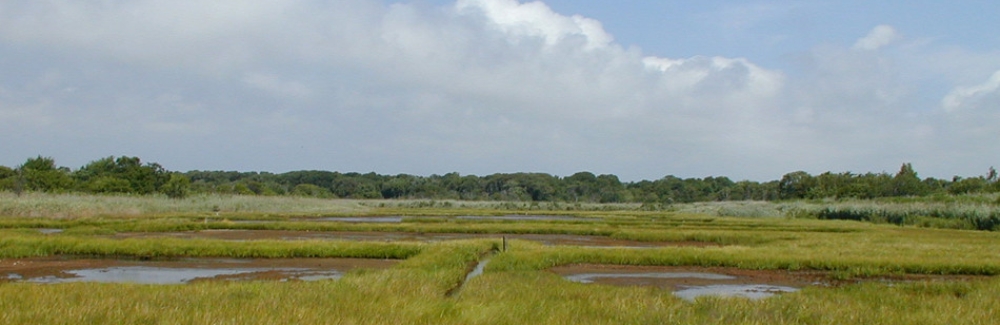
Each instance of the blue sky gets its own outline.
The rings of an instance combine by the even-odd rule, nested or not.
[[[571,1],[460,0],[212,1],[39,1],[0,2],[0,157],[0,165],[15,166],[36,155],[55,157],[58,164],[75,168],[107,155],[134,155],[174,170],[290,171],[308,169],[426,175],[452,172],[481,175],[503,172],[544,172],[565,177],[579,171],[615,174],[625,180],[656,179],[670,174],[685,177],[728,176],[734,179],[773,180],[788,172],[894,172],[907,161],[924,177],[977,176],[1000,162],[1000,151],[991,143],[1000,133],[1000,23],[994,18],[1000,4],[984,1]]]

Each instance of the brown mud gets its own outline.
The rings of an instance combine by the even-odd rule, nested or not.
[[[703,247],[720,245],[715,243],[690,241],[668,242],[651,242],[617,239],[601,236],[568,235],[562,234],[486,234],[452,233],[396,232],[358,232],[336,231],[300,231],[278,230],[205,230],[201,231],[177,232],[121,233],[110,236],[117,239],[134,238],[154,238],[159,237],[216,239],[225,240],[308,240],[312,239],[327,240],[386,241],[407,241],[432,242],[463,239],[499,238],[504,237],[509,239],[534,241],[546,245],[563,245],[597,247],[625,247],[646,248],[688,246]]]
[[[727,285],[753,285],[762,284],[800,288],[808,286],[836,286],[862,282],[891,282],[938,281],[970,281],[991,278],[984,276],[905,274],[874,277],[861,277],[850,279],[837,279],[831,271],[750,270],[728,267],[657,266],[636,266],[585,264],[574,264],[550,268],[549,271],[564,277],[576,277],[587,278],[584,282],[623,286],[652,286],[672,290],[677,290],[700,286]]]
[[[146,261],[142,260],[100,259],[77,258],[70,256],[57,256],[19,259],[0,259],[0,281],[30,281],[40,279],[69,279],[77,276],[72,271],[83,270],[105,270],[115,268],[137,267],[155,269],[180,270],[247,270],[251,271],[219,275],[194,279],[199,281],[204,280],[296,280],[301,274],[337,272],[344,273],[357,268],[374,269],[387,269],[400,261],[394,260],[331,258],[249,259],[201,258],[188,258]]]

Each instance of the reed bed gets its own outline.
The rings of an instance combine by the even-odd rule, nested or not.
[[[408,242],[388,243],[382,242],[332,241],[294,241],[262,240],[239,242],[202,239],[178,239],[168,238],[115,240],[111,239],[64,235],[56,236],[45,236],[6,231],[0,233],[0,258],[19,258],[60,255],[143,258],[197,257],[272,258],[314,257],[335,257],[405,259],[418,254],[424,248],[423,244]]]
[[[570,283],[553,274],[541,272],[489,272],[469,282],[456,297],[445,296],[429,277],[436,275],[418,269],[401,267],[383,271],[354,272],[337,281],[204,283],[171,286],[82,283],[52,285],[0,284],[0,322],[7,324],[125,323],[132,324],[423,324],[888,324],[993,324],[1000,316],[1000,301],[994,297],[1000,289],[1000,280],[989,280],[961,283],[918,282],[892,285],[869,283],[833,288],[818,287],[757,301],[734,298],[702,298],[693,303],[684,302],[666,291],[648,288],[623,288]]]
[[[876,224],[849,220],[819,220],[815,214],[828,207],[848,207],[849,201],[691,205],[691,210],[657,211],[574,211],[582,220],[515,221],[465,220],[448,217],[461,214],[490,215],[511,213],[501,205],[405,207],[418,201],[382,206],[366,202],[307,199],[303,201],[264,198],[241,205],[242,197],[209,197],[184,203],[150,198],[46,195],[31,204],[0,199],[0,259],[61,255],[118,258],[231,257],[241,258],[348,257],[404,259],[388,270],[354,270],[340,279],[311,282],[203,282],[186,285],[161,285],[74,283],[44,285],[0,280],[0,324],[128,323],[133,324],[608,324],[994,324],[1000,317],[1000,233]],[[910,274],[984,276],[970,281],[869,282],[829,287],[817,286],[759,301],[734,298],[700,298],[691,304],[672,295],[669,290],[644,287],[619,287],[574,283],[546,270],[550,267],[578,263],[629,265],[723,266],[749,269],[826,271],[842,279]],[[653,242],[705,242],[719,245],[682,245],[650,248],[546,246],[531,241],[511,240],[502,252],[499,238],[430,243],[320,240],[263,240],[233,241],[160,237],[112,240],[109,236],[120,232],[202,231],[211,229],[327,231],[383,231],[499,234],[574,234]],[[306,221],[299,218],[328,215],[387,215],[415,216],[393,224]],[[994,208],[986,201],[940,202],[898,202],[868,202],[872,206],[910,208],[948,206]],[[491,258],[483,275],[462,283],[476,261]],[[61,234],[42,235],[37,228],[64,228]],[[97,201],[76,206],[63,203]],[[219,205],[219,212],[201,211]],[[268,222],[241,223],[242,219]]]
[[[758,301],[735,298],[699,298],[695,303],[685,303],[665,291],[648,288],[626,288],[602,286],[596,291],[593,285],[570,283],[553,274],[534,272],[495,272],[486,274],[469,284],[456,308],[462,311],[456,323],[475,324],[766,324],[993,324],[999,315],[1000,300],[995,299],[995,294],[1000,288],[1000,281],[994,279],[961,283],[918,282],[891,285],[869,283],[833,288],[817,287]]]
[[[58,218],[56,219],[95,217],[99,216],[130,217],[168,215],[190,215],[207,216],[283,214],[304,215],[339,215],[362,214],[370,210],[355,200],[333,200],[312,198],[228,195],[198,195],[183,199],[173,199],[159,195],[136,196],[132,195],[57,194],[45,193],[24,193],[20,195],[0,191],[0,217]]]
[[[496,257],[488,269],[499,271],[537,271],[560,265],[583,263],[623,265],[718,266],[752,269],[834,271],[843,277],[909,274],[1000,275],[1000,236],[994,233],[909,228],[904,230],[883,226],[868,232],[842,233],[812,233],[787,239],[784,232],[757,234],[768,242],[755,245],[733,245],[717,247],[669,247],[642,249],[541,246],[530,242],[513,241],[511,252]]]

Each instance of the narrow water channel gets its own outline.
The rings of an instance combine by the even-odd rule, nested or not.
[[[453,288],[449,290],[446,294],[448,296],[453,296],[457,294],[461,290],[464,285],[474,278],[482,274],[486,266],[489,262],[491,258],[485,258],[480,260],[477,264],[466,276],[463,281]]]

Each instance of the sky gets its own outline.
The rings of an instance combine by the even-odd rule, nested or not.
[[[923,177],[979,176],[1000,163],[1000,74],[1000,1],[751,1],[409,0],[154,1],[148,0],[12,0],[0,2],[0,165],[14,167],[39,154],[72,169],[107,156],[136,156],[174,171],[221,170],[281,172],[303,170],[422,175],[539,172],[565,177],[581,171],[618,175],[623,181],[655,180],[671,174],[680,177],[726,176],[734,180],[770,181],[790,172],[895,172],[907,162]]]

